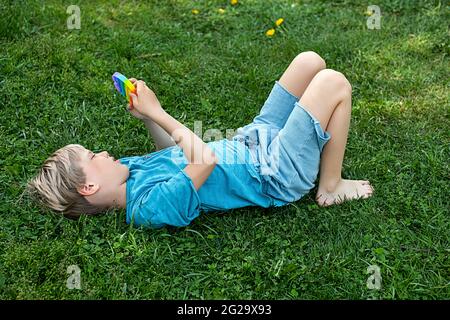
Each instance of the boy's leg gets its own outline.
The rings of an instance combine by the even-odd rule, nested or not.
[[[311,81],[318,72],[326,68],[326,64],[324,60],[316,53],[312,51],[306,51],[308,52],[303,52],[297,55],[290,64],[281,77],[279,81],[288,91],[297,97],[301,97],[305,91]]]
[[[261,109],[259,114],[254,118],[253,123],[260,123],[269,124],[278,129],[283,128],[297,101],[303,94],[310,82],[317,73],[325,68],[325,62],[316,52],[308,51],[299,54],[294,58],[279,80],[278,82],[280,86],[275,85],[266,101]]]
[[[347,200],[359,198],[368,198],[373,193],[373,189],[368,180],[349,180],[341,178],[341,172],[350,123],[351,113],[351,86],[346,78],[340,73],[330,69],[326,69],[318,73],[311,82],[300,100],[300,104],[319,120],[322,128],[331,134],[331,138],[324,147],[321,157],[320,170],[320,179],[317,193],[316,200],[320,206],[327,206],[333,204],[337,204]]]

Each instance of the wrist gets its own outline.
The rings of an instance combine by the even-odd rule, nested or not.
[[[161,118],[165,116],[166,113],[165,110],[160,107],[160,108],[157,109],[155,108],[150,111],[145,113],[144,116],[146,120],[151,120],[155,122],[158,122]]]

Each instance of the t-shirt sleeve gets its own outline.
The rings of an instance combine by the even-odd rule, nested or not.
[[[142,223],[148,227],[157,228],[163,227],[167,225],[180,227],[189,225],[199,214],[201,201],[190,177],[182,170],[167,181],[158,183],[147,193],[141,199],[138,210],[138,215]]]

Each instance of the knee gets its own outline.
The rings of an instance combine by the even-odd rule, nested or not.
[[[326,68],[326,64],[324,59],[318,54],[316,52],[310,51],[306,51],[297,55],[294,59],[294,63],[298,65],[301,65],[301,69],[305,69],[306,68],[312,70],[310,71],[316,73]]]
[[[316,75],[317,80],[321,82],[324,85],[342,93],[351,95],[352,91],[351,85],[347,78],[340,72],[336,71],[332,69],[325,69],[321,71]]]

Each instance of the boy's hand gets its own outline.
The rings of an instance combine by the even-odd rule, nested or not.
[[[164,111],[161,106],[161,105],[154,92],[146,85],[144,81],[135,79],[136,78],[130,78],[130,80],[136,88],[136,94],[130,93],[132,101],[133,108],[128,107],[128,111],[136,117],[143,120],[151,118],[155,115],[160,113]]]

